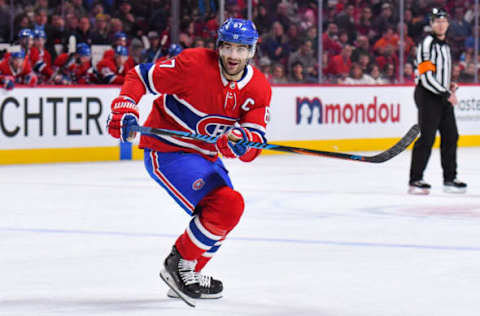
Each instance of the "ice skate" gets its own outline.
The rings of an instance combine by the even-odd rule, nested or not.
[[[223,297],[223,283],[219,280],[212,278],[214,277],[204,275],[198,272],[197,271],[196,276],[200,286],[200,299],[217,299]],[[168,289],[167,296],[173,298],[180,298],[172,289]]]
[[[467,184],[456,179],[455,179],[451,181],[444,181],[444,192],[449,193],[465,193],[467,188]]]
[[[171,252],[165,260],[164,264],[164,268],[160,273],[161,278],[177,296],[190,306],[195,307],[195,299],[200,298],[201,294],[200,285],[196,274],[194,270],[196,264],[196,260],[191,261],[183,259],[174,245]]]
[[[421,179],[422,180],[410,181],[409,184],[409,188],[408,192],[409,194],[418,195],[426,195],[430,193],[430,191],[431,185],[427,183]]]

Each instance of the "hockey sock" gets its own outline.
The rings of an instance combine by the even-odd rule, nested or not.
[[[244,202],[241,194],[229,187],[225,186],[213,191],[202,199],[199,203],[200,214],[193,217],[184,233],[176,240],[176,247],[183,258],[189,260],[199,260],[203,262],[200,269],[208,262],[207,258],[215,253],[226,235],[229,232],[237,225],[243,212],[244,206]],[[203,254],[208,251],[204,259],[200,259]]]

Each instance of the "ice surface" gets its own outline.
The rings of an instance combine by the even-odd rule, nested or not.
[[[158,277],[159,269],[173,242],[185,228],[188,217],[148,175],[140,161],[96,163],[0,166],[0,315],[152,315],[159,316],[208,315],[227,315],[412,316],[479,316],[480,307],[480,149],[460,148],[459,153],[459,178],[469,183],[468,194],[454,195],[443,193],[438,149],[434,151],[424,179],[434,185],[430,196],[406,195],[410,152],[406,152],[386,163],[372,164],[298,155],[264,156],[250,164],[226,160],[234,185],[246,198],[246,211],[239,225],[204,271],[222,280],[225,286],[224,299],[199,302],[194,310],[178,300],[166,298],[167,288]]]

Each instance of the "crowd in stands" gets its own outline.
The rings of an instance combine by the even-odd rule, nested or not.
[[[255,57],[251,62],[264,72],[271,83],[316,83],[322,70],[323,83],[342,84],[389,84],[414,82],[416,44],[430,29],[427,16],[432,7],[443,7],[450,13],[450,26],[448,37],[453,49],[453,81],[472,83],[477,70],[474,59],[474,0],[404,0],[404,23],[400,23],[398,1],[362,0],[324,0],[321,41],[323,49],[319,67],[318,40],[318,0],[253,0],[253,19],[260,35]],[[0,42],[17,44],[19,48],[3,54],[0,64],[0,82],[7,89],[18,83],[30,85],[44,84],[121,84],[127,71],[140,63],[154,63],[176,55],[184,48],[203,47],[214,49],[219,17],[218,0],[180,0],[180,31],[178,43],[173,43],[170,37],[171,25],[170,8],[171,0],[15,0],[12,9],[8,0],[0,0]],[[225,17],[247,17],[247,0],[225,0]],[[92,45],[111,45],[100,60],[92,64]],[[399,75],[401,55],[403,54],[403,78]],[[400,31],[404,32],[403,50],[400,44]],[[9,22],[12,17],[14,22],[12,30]]]

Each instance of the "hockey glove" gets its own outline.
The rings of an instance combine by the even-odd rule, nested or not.
[[[1,82],[3,86],[3,88],[7,90],[8,91],[13,90],[13,89],[15,85],[15,78],[10,76],[4,76],[6,77],[2,78]]]
[[[234,142],[240,140],[244,140],[251,141],[251,135],[249,131],[243,128],[235,127],[228,132],[222,135],[217,139],[216,144],[217,149],[224,157],[229,158],[235,158],[243,155],[247,152],[248,146],[244,145]]]
[[[135,138],[137,132],[130,132],[130,128],[133,126],[138,126],[139,111],[137,106],[135,102],[131,98],[124,96],[119,96],[112,101],[111,108],[111,112],[108,117],[107,120],[108,133],[115,138],[120,138],[124,142],[132,142]]]

